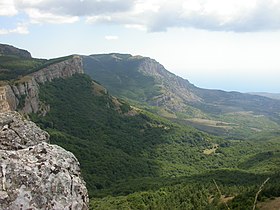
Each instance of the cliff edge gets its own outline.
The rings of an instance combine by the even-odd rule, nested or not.
[[[49,144],[49,137],[48,133],[42,130],[33,123],[22,118],[20,114],[15,112],[0,113],[0,209],[12,210],[17,209],[80,209],[84,210],[88,209],[88,195],[86,187],[81,175],[78,161],[73,154],[58,146]]]
[[[39,113],[43,115],[47,113],[49,109],[48,105],[41,103],[39,99],[39,88],[40,84],[44,84],[46,82],[50,82],[55,79],[60,78],[64,79],[72,76],[77,73],[84,74],[82,62],[80,56],[72,56],[71,58],[57,63],[52,64],[40,70],[26,76],[14,82],[0,87],[0,112],[13,111],[18,111],[25,114],[35,113]]]

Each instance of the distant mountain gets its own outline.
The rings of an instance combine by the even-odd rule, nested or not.
[[[83,56],[84,64],[84,71],[88,74],[108,88],[111,93],[118,96],[145,103],[151,105],[168,107],[168,109],[176,111],[180,110],[181,111],[185,109],[188,102],[197,102],[201,100],[201,98],[194,94],[191,90],[192,85],[187,81],[165,70],[163,66],[156,61],[152,59],[140,56],[133,56],[126,54],[115,54],[101,55]]]
[[[248,94],[262,96],[267,97],[273,99],[275,99],[280,100],[280,93],[274,93],[260,92],[251,92]]]
[[[211,90],[199,88],[195,86],[188,81],[166,70],[161,64],[154,60],[147,57],[138,56],[134,56],[127,54],[121,54],[113,53],[109,54],[92,55],[83,57],[84,69],[86,73],[106,87],[111,94],[143,104],[153,106],[154,112],[168,118],[184,123],[190,124],[206,131],[218,134],[227,135],[240,131],[240,126],[245,127],[250,132],[255,132],[256,129],[261,130],[266,129],[260,124],[256,124],[254,118],[259,116],[260,121],[266,121],[266,124],[270,124],[269,128],[276,128],[275,122],[280,123],[280,118],[279,114],[280,106],[280,101],[260,96],[256,96],[235,92],[227,92],[219,90]],[[250,123],[243,118],[245,116],[252,121]],[[205,119],[212,120],[207,122]]]
[[[4,44],[0,44],[0,55],[9,56],[15,56],[23,58],[28,58],[26,59],[32,58],[30,52],[29,52],[26,50],[21,49],[8,45]]]

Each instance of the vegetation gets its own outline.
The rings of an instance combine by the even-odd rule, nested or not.
[[[145,102],[152,99],[156,95],[161,95],[161,89],[156,82],[154,78],[144,75],[138,71],[138,67],[141,61],[136,59],[129,59],[132,55],[114,54],[109,55],[99,55],[95,56],[96,60],[89,57],[84,57],[84,68],[86,73],[106,87],[112,94],[117,96],[127,98],[132,100],[137,101]],[[92,66],[95,66],[94,70],[93,71]]]
[[[84,57],[84,68],[86,73],[106,87],[113,95],[123,98],[142,108],[171,120],[182,125],[189,125],[203,131],[229,139],[246,139],[257,132],[275,131],[280,129],[280,118],[279,114],[280,100],[273,100],[268,98],[235,92],[228,92],[217,90],[210,90],[198,88],[191,84],[187,81],[165,70],[162,66],[151,59],[139,56],[133,56],[125,54],[104,54]],[[193,97],[198,97],[200,100],[195,101]]]
[[[1,81],[5,80],[9,81],[13,80],[18,79],[24,76],[39,70],[52,64],[66,60],[70,58],[72,56],[69,56],[53,59],[48,60],[44,59],[26,58],[12,55],[0,55],[0,79]]]
[[[94,81],[88,76],[77,74],[67,79],[58,79],[40,86],[40,100],[51,107],[46,116],[31,114],[30,118],[51,134],[51,143],[59,145],[73,152],[80,162],[83,176],[87,184],[91,199],[90,209],[207,209],[211,210],[226,209],[252,209],[256,196],[258,202],[280,197],[280,141],[279,124],[274,112],[276,102],[266,99],[262,102],[260,97],[249,98],[250,103],[244,102],[244,96],[237,93],[230,94],[218,91],[208,91],[196,90],[197,94],[205,99],[206,103],[189,105],[178,111],[167,109],[163,104],[153,104],[153,98],[165,94],[160,83],[154,78],[141,73],[138,68],[141,58],[133,58],[129,55],[112,54],[111,56],[99,55],[84,64],[87,70],[94,63],[96,70],[88,73],[99,82]],[[48,60],[1,55],[0,60],[0,80],[12,82],[22,80],[33,72],[50,65],[70,58],[72,56]],[[125,101],[112,97],[98,82],[103,84],[115,95],[121,96]],[[18,110],[24,106],[26,96],[24,94],[19,100]],[[197,131],[192,126],[208,132]],[[268,104],[269,110],[261,109]],[[214,100],[218,101],[218,105],[213,105]],[[268,182],[261,186],[268,177]]]
[[[272,177],[257,199],[262,200],[275,196],[280,196],[280,185],[271,183],[278,183],[279,178],[280,154],[279,148],[280,144],[279,134],[274,131],[263,133],[258,133],[250,139],[242,140],[225,140],[196,130],[188,126],[182,126],[144,110],[136,110],[134,115],[125,114],[132,109],[126,102],[120,102],[122,109],[119,109],[111,96],[106,93],[96,94],[92,80],[87,75],[76,75],[68,79],[57,79],[40,87],[40,97],[43,102],[50,105],[51,111],[44,117],[31,114],[32,119],[51,134],[51,142],[59,145],[73,152],[80,161],[83,175],[90,193],[92,209],[226,209],[221,200],[225,199],[231,209],[249,209],[253,207],[254,197],[260,185],[267,177]],[[212,179],[216,180],[224,198],[220,198]],[[204,150],[210,150],[215,147],[214,151],[208,154]]]
[[[127,116],[117,111],[109,95],[95,96],[92,89],[92,83],[91,79],[84,75],[76,75],[66,80],[59,79],[51,83],[46,84],[40,88],[40,92],[41,100],[50,105],[51,110],[45,117],[41,117],[33,115],[32,119],[48,130],[51,135],[51,141],[62,146],[74,152],[81,162],[81,165],[91,193],[94,193],[101,189],[110,187],[112,183],[124,179],[131,179],[141,177],[156,177],[162,175],[174,175],[178,176],[181,173],[193,173],[200,170],[195,164],[195,158],[192,164],[185,165],[192,153],[199,151],[210,145],[209,141],[214,141],[210,136],[197,131],[191,128],[184,128],[165,120],[144,111],[140,111],[134,116]],[[170,145],[174,145],[174,152],[180,151],[181,155],[177,156],[171,152],[170,156],[164,158],[165,148],[173,147]],[[177,171],[174,169],[173,164],[176,160],[181,169]]]

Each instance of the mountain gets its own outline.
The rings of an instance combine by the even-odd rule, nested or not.
[[[125,54],[115,54],[83,56],[85,74],[86,73],[96,80],[100,82],[114,95],[121,97],[123,97],[137,101],[147,103],[151,105],[164,106],[171,110],[178,111],[184,110],[187,102],[197,102],[201,100],[201,98],[194,94],[190,88],[194,86],[187,81],[165,70],[163,66],[154,60],[140,56],[133,56]]]
[[[62,146],[76,155],[81,163],[82,173],[86,181],[91,196],[99,194],[101,190],[107,191],[118,182],[126,180],[147,177],[176,176],[180,174],[192,174],[202,170],[206,170],[210,167],[194,165],[194,160],[189,160],[189,154],[203,156],[203,153],[197,152],[199,147],[201,151],[213,145],[218,139],[198,131],[190,127],[185,127],[178,125],[138,108],[131,106],[126,102],[111,96],[105,88],[84,74],[82,59],[78,56],[69,56],[71,57],[54,59],[59,62],[41,66],[39,70],[5,83],[1,88],[1,98],[0,102],[2,111],[16,110],[32,119],[36,123],[49,132],[51,142]],[[176,164],[179,170],[173,170],[171,156],[182,156]],[[169,155],[163,156],[165,148],[172,145],[177,148]],[[182,151],[188,151],[188,155],[183,155]]]
[[[252,95],[257,95],[267,97],[268,98],[280,100],[280,93],[274,93],[260,92],[250,92],[252,93],[248,93]]]
[[[3,56],[14,56],[23,58],[28,59],[32,58],[30,52],[29,52],[26,50],[21,49],[14,47],[10,45],[2,44],[0,44],[0,55]]]
[[[23,115],[28,118],[28,114],[35,113],[44,115],[49,110],[48,106],[41,103],[39,97],[40,84],[50,81],[56,78],[65,78],[81,70],[81,65],[75,64],[79,61],[79,57],[71,57],[71,59],[62,58],[50,61],[31,58],[27,52],[10,46],[6,46],[1,45],[2,54],[0,56],[1,63],[0,74],[1,79],[0,86],[0,153],[1,158],[0,162],[1,168],[0,177],[2,177],[2,184],[0,189],[1,209],[43,209],[48,208],[53,209],[88,209],[88,195],[85,183],[82,179],[78,161],[73,154],[58,146],[49,144],[49,134],[37,127],[34,123],[24,119]],[[18,110],[22,114],[12,112]]]
[[[98,55],[83,56],[84,69],[86,73],[106,87],[111,94],[139,104],[148,104],[149,110],[168,118],[184,124],[189,124],[205,131],[225,136],[234,136],[240,138],[244,137],[248,133],[253,133],[257,130],[267,130],[261,124],[244,122],[244,116],[252,122],[254,118],[258,117],[261,121],[265,121],[271,129],[279,129],[280,118],[279,113],[280,101],[271,99],[265,97],[257,96],[235,92],[227,92],[219,90],[209,90],[196,87],[188,81],[173,74],[168,71],[160,64],[156,61],[147,57],[138,56],[134,56],[127,54],[121,54],[114,53]],[[240,127],[244,129],[240,133]]]
[[[62,61],[67,60],[74,56],[69,56],[53,59],[44,59],[32,58],[30,53],[28,51],[16,48],[12,46],[0,44],[0,79],[1,83],[5,83],[5,82],[13,80],[17,80],[21,78],[23,78],[27,75],[42,69],[49,66],[53,64],[59,63]]]
[[[263,110],[260,105],[262,97],[253,97],[256,103],[255,112],[245,111],[246,105],[254,102],[242,101],[248,96],[237,93],[232,93],[199,89],[187,81],[165,70],[163,66],[153,60],[144,57],[119,54],[81,56],[75,55],[48,60],[31,58],[38,63],[22,70],[24,62],[31,60],[14,57],[5,64],[7,71],[12,78],[2,77],[0,100],[1,110],[6,112],[16,110],[34,122],[50,134],[50,143],[58,145],[72,152],[80,162],[82,176],[85,181],[91,200],[90,209],[223,209],[225,199],[231,209],[252,209],[255,195],[262,183],[270,176],[271,183],[266,184],[259,196],[260,199],[280,196],[279,173],[279,125],[274,120],[274,109]],[[213,132],[214,128],[237,132],[241,133],[244,139],[216,136],[194,129],[191,124]],[[18,67],[14,75],[15,68],[9,67],[10,63]],[[252,128],[256,129],[250,133],[246,132]],[[66,154],[61,160],[68,159]],[[91,69],[97,70],[94,75]],[[31,160],[37,160],[37,155]],[[263,132],[257,130],[263,128]]]
[[[22,75],[7,83],[4,82],[0,90],[1,97],[0,104],[0,108],[3,110],[17,110],[25,114],[35,113],[39,112],[43,115],[48,111],[48,106],[40,102],[39,97],[39,92],[40,84],[43,84],[57,78],[67,78],[77,73],[83,73],[81,59],[79,56],[71,56],[63,58],[55,59],[44,63],[46,64],[40,66],[38,70],[34,72],[27,75]],[[14,60],[17,62],[17,59]]]

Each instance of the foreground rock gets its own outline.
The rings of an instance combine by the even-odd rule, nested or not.
[[[88,197],[85,183],[82,179],[80,173],[79,164],[74,155],[58,146],[48,144],[48,134],[40,129],[34,123],[24,120],[17,112],[10,112],[6,113],[0,113],[0,209],[67,209],[88,209]]]

